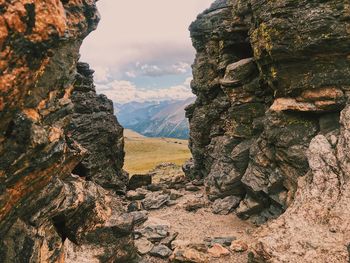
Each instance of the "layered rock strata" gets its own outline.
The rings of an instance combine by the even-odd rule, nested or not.
[[[287,209],[284,215],[266,227],[256,252],[256,260],[267,262],[347,262],[348,253],[346,248],[350,238],[346,208],[348,175],[347,168],[347,151],[344,143],[347,135],[347,113],[350,66],[350,5],[345,1],[287,1],[224,0],[215,2],[210,8],[200,15],[190,28],[193,44],[197,51],[193,72],[192,90],[197,96],[196,102],[187,109],[191,131],[190,145],[194,159],[191,168],[185,167],[189,176],[205,178],[207,193],[212,200],[229,196],[237,196],[243,199],[236,211],[238,216],[252,219],[257,223],[262,223],[271,218],[276,218]]]
[[[121,168],[123,164],[123,147],[122,130],[113,116],[111,102],[104,97],[96,95],[92,83],[92,73],[84,63],[77,66],[80,45],[89,32],[95,29],[99,19],[94,1],[58,1],[54,0],[40,1],[13,0],[0,2],[0,160],[0,257],[2,262],[81,262],[86,259],[90,262],[131,262],[134,255],[133,244],[131,236],[133,221],[124,211],[120,199],[115,193],[124,191],[126,183]]]

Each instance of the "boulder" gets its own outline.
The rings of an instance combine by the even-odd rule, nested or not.
[[[212,205],[212,212],[215,214],[227,215],[228,214],[232,212],[233,212],[233,210],[239,206],[241,199],[240,197],[234,196],[229,196],[222,199],[216,199]]]
[[[145,209],[148,210],[158,209],[162,207],[164,205],[170,200],[170,196],[168,194],[164,194],[159,192],[154,192],[156,193],[148,193],[142,203]]]
[[[172,249],[171,251],[167,246],[160,244],[162,245],[158,245],[154,246],[150,252],[150,255],[156,257],[164,258],[168,258],[172,253]]]
[[[129,180],[128,187],[129,190],[134,190],[138,188],[140,188],[144,186],[148,186],[148,185],[152,184],[152,175],[150,174],[133,174]]]

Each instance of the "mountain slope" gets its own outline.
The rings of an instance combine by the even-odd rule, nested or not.
[[[133,130],[143,135],[150,137],[160,137],[179,138],[186,139],[189,135],[189,125],[185,115],[185,107],[193,102],[195,98],[188,98],[190,99],[179,101],[147,102],[142,103],[138,102],[132,102],[122,105],[117,105],[116,113],[120,122],[125,128]]]

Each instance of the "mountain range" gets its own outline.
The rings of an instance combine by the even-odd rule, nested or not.
[[[142,102],[131,102],[124,104],[115,104],[115,113],[121,125],[125,128],[133,130],[147,137],[163,137],[185,139],[189,138],[189,126],[187,118],[185,116],[185,107],[194,102],[195,98],[189,98],[185,100],[172,100],[157,102],[152,101]]]

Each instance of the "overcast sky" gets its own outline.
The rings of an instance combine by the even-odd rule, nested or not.
[[[89,63],[95,71],[95,79],[99,93],[104,93],[116,102],[123,103],[131,101],[162,100],[171,98],[184,99],[192,95],[189,88],[189,84],[191,76],[191,65],[193,61],[195,52],[191,44],[188,28],[197,15],[209,7],[213,0],[100,0],[97,5],[101,15],[101,21],[96,31],[90,34],[83,44],[81,50],[82,56],[81,60]]]

